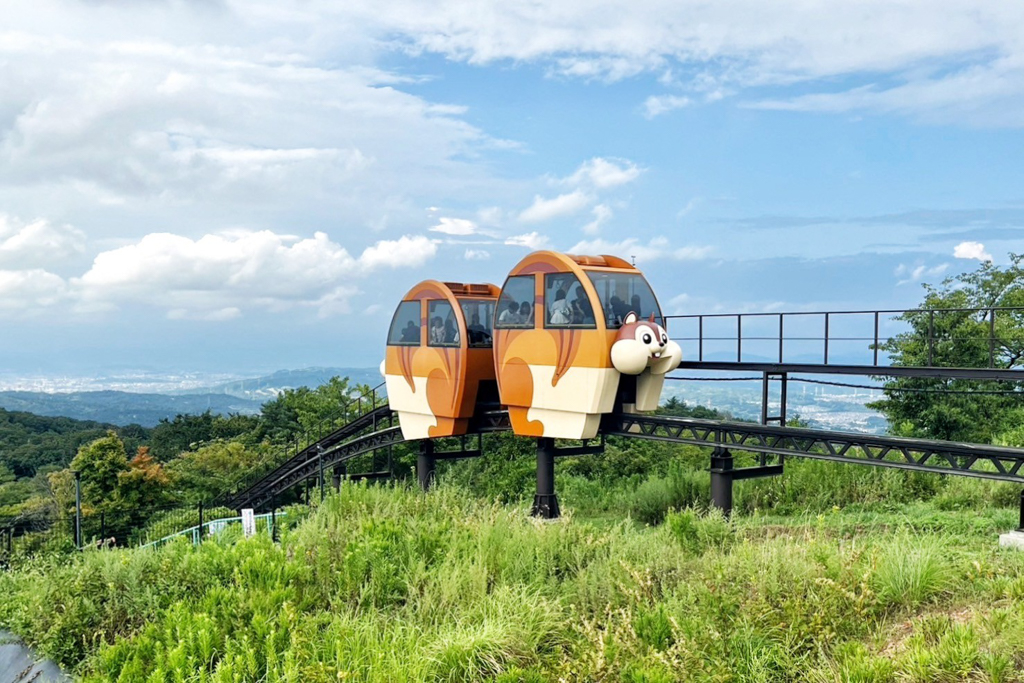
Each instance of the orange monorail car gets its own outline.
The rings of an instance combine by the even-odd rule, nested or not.
[[[596,436],[601,415],[614,410],[617,397],[622,410],[656,410],[666,372],[677,367],[682,357],[680,346],[668,338],[658,300],[641,272],[628,262],[615,256],[578,256],[539,250],[528,255],[511,271],[501,290],[494,325],[494,362],[501,403],[508,407],[514,433],[526,436],[582,439]]]
[[[491,326],[499,288],[491,284],[462,284],[427,280],[413,287],[398,305],[388,335],[386,356],[382,366],[390,406],[398,415],[403,437],[408,440],[461,435],[465,433],[479,398],[496,398]]]

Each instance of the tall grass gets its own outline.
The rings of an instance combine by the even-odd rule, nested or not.
[[[89,551],[77,556],[40,558],[0,576],[0,623],[89,681],[591,681],[1012,680],[1024,655],[1024,556],[993,551],[990,527],[965,526],[955,534],[913,528],[899,513],[830,513],[782,524],[775,518],[739,517],[733,522],[691,508],[667,514],[664,525],[598,524],[569,515],[555,524],[530,519],[524,506],[505,506],[473,498],[462,488],[443,486],[428,495],[409,489],[346,484],[276,544],[264,535],[247,540],[225,533],[196,548],[179,541],[158,549]],[[933,525],[957,519],[957,514],[931,508]],[[955,595],[955,611],[943,604]]]

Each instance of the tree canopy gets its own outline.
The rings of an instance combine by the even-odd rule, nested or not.
[[[908,331],[896,336],[880,347],[890,354],[894,365],[981,368],[1024,369],[1024,254],[1011,254],[1009,265],[1002,267],[990,262],[983,262],[977,270],[946,278],[938,285],[924,284],[925,296],[918,311],[907,312],[897,318],[908,324]],[[1024,382],[981,381],[967,379],[898,377],[885,382],[885,398],[869,405],[888,417],[892,431],[903,435],[949,440],[1024,446]]]

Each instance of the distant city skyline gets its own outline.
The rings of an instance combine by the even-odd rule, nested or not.
[[[1024,4],[981,5],[963,0],[928,2],[680,2],[532,3],[516,0],[471,3],[197,2],[112,3],[71,0],[8,0],[0,35],[0,359],[7,375],[81,377],[124,370],[242,376],[309,366],[374,367],[380,361],[387,323],[400,296],[421,279],[501,282],[517,260],[535,248],[636,257],[668,313],[910,307],[921,301],[921,282],[934,282],[1024,248]]]

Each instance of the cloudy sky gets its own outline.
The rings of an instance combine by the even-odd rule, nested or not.
[[[315,365],[376,366],[388,321],[397,299],[420,279],[500,282],[518,259],[534,248],[635,256],[670,313],[910,306],[919,302],[921,284],[1024,249],[1024,4],[951,0],[595,1],[472,0],[440,2],[149,0],[142,2],[5,0],[0,33],[0,356],[6,371],[78,374],[125,368],[246,372]]]

